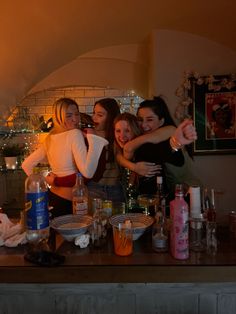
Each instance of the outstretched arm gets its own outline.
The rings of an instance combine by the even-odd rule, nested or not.
[[[132,159],[135,151],[138,148],[142,145],[146,143],[151,143],[156,144],[164,141],[171,137],[174,133],[176,129],[175,127],[170,125],[171,126],[168,126],[162,127],[150,133],[142,135],[139,136],[125,144],[123,153],[125,158],[130,159]]]

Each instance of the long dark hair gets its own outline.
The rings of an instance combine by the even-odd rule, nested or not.
[[[145,100],[142,102],[140,104],[138,108],[137,113],[138,114],[139,109],[144,108],[149,108],[157,115],[159,119],[164,119],[164,122],[162,126],[172,125],[176,127],[176,125],[172,117],[171,116],[167,105],[163,98],[160,96],[156,96],[158,97],[155,97],[151,100]]]
[[[177,127],[170,113],[167,105],[163,98],[160,96],[156,96],[151,100],[145,100],[142,102],[141,102],[137,111],[137,115],[140,108],[149,108],[157,115],[159,119],[164,119],[164,122],[162,126],[172,125],[176,127]],[[191,144],[187,145],[185,145],[186,150],[191,158],[193,159],[193,149]]]
[[[113,162],[114,158],[114,145],[113,147],[114,141],[114,135],[113,124],[114,120],[120,113],[120,108],[117,102],[114,98],[102,98],[104,99],[100,99],[95,102],[94,107],[98,104],[102,107],[107,111],[107,120],[105,124],[105,137],[109,142],[108,148],[109,150],[109,156],[108,160]]]

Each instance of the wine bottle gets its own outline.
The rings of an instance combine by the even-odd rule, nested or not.
[[[188,222],[189,216],[188,205],[184,199],[183,191],[183,187],[181,184],[177,184],[175,190],[175,199],[170,202],[170,208],[171,226],[171,230],[170,235],[171,233],[170,241],[171,249],[171,253],[174,258],[182,260],[189,258],[189,237],[188,233],[189,227]]]

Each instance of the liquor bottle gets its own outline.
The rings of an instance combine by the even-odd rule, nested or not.
[[[72,196],[73,210],[73,214],[84,215],[88,214],[88,190],[85,184],[82,176],[80,172],[78,172],[76,176],[76,182],[72,190]]]
[[[41,240],[49,238],[49,223],[48,200],[48,189],[47,184],[44,177],[36,167],[32,174],[26,178],[25,183],[25,218],[26,236],[29,243],[38,244]]]
[[[165,208],[166,204],[166,198],[164,190],[163,181],[163,177],[161,176],[157,176],[156,180],[157,184],[157,194],[159,202],[159,204],[160,206]]]
[[[217,227],[216,218],[215,199],[215,190],[211,188],[211,197],[209,197],[208,192],[207,194],[208,202],[207,201],[206,212],[206,239],[207,253],[210,254],[215,255],[217,251]],[[207,192],[207,190],[208,189],[204,190]]]
[[[188,205],[184,199],[183,191],[183,187],[181,184],[177,184],[175,190],[175,199],[170,202],[170,210],[171,226],[170,239],[171,253],[174,258],[182,260],[189,258],[189,237],[188,232],[189,228],[188,223],[189,216]]]
[[[166,200],[163,185],[163,177],[158,175],[156,179],[157,183],[157,189],[158,207],[156,211],[155,209],[155,222],[152,229],[152,247],[154,251],[159,252],[167,252],[168,250],[168,230],[166,216]]]
[[[159,252],[167,252],[168,250],[168,232],[166,219],[165,214],[165,208],[164,208],[161,206],[159,206],[159,208],[155,216],[155,222],[152,228],[152,247],[154,251]]]
[[[215,193],[214,189],[211,189],[211,198],[209,195],[207,188],[204,191],[204,196],[203,194],[204,201],[203,199],[204,209],[204,215],[207,221],[214,222],[216,221],[216,217],[215,200]]]

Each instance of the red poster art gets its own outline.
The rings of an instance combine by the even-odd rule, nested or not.
[[[236,92],[226,92],[222,93],[205,93],[206,119],[205,123],[206,127],[206,139],[215,139],[213,140],[222,139],[236,139],[236,133],[235,129],[236,123]]]

